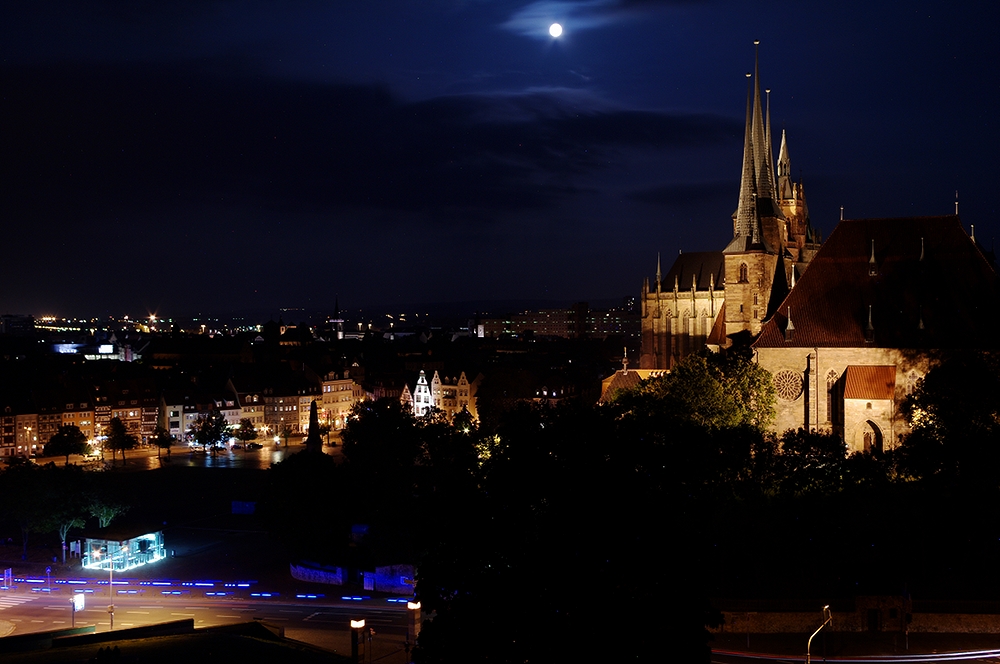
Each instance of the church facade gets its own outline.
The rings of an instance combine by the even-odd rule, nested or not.
[[[772,374],[777,394],[775,430],[801,428],[838,433],[851,451],[877,452],[895,447],[910,429],[899,407],[932,367],[953,352],[996,350],[1000,344],[995,327],[995,303],[1000,301],[1000,285],[994,256],[977,244],[956,215],[936,217],[842,220],[814,259],[809,271],[785,298],[752,345],[758,362]]]
[[[797,278],[801,277],[820,246],[820,236],[811,228],[803,187],[791,180],[791,164],[784,130],[775,171],[773,158],[769,102],[763,105],[757,64],[748,84],[742,171],[737,209],[732,218],[733,238],[722,251],[681,254],[664,276],[658,259],[654,284],[644,281],[641,297],[641,369],[662,370],[672,368],[680,359],[707,346],[725,347],[733,335],[741,334],[758,335],[765,320],[776,308]]]

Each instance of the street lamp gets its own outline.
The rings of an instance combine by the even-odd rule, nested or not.
[[[407,602],[408,628],[406,647],[408,653],[410,648],[415,642],[420,633],[421,621],[421,602]]]
[[[365,627],[365,619],[356,620],[352,619],[350,622],[351,632],[351,653],[352,659],[356,664],[361,661],[359,657],[360,652],[359,643],[361,640],[361,634]]]
[[[811,664],[811,643],[813,639],[824,627],[832,622],[832,616],[829,605],[825,605],[822,610],[825,620],[809,638],[807,642],[807,647],[806,664]]]

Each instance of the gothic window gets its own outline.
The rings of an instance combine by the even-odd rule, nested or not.
[[[838,374],[831,369],[827,375],[827,421],[833,423],[839,423],[839,396],[837,388]]]
[[[748,283],[748,267],[746,263],[741,263],[739,270],[739,283]]]
[[[783,370],[774,375],[774,381],[775,387],[778,397],[786,401],[794,401],[799,397],[802,391],[802,377],[800,373],[787,370]]]

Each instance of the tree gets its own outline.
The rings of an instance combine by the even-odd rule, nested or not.
[[[176,443],[176,438],[165,429],[161,427],[157,427],[151,442],[157,446],[158,450],[158,458],[160,458],[160,453],[162,449],[166,449],[168,453],[168,457],[169,459],[171,446]]]
[[[830,495],[837,492],[842,488],[847,450],[846,445],[840,437],[832,433],[823,433],[800,429],[786,431],[781,437],[780,471],[779,488],[789,496],[800,496],[809,494]]]
[[[214,409],[206,415],[200,416],[192,426],[192,430],[196,443],[207,449],[223,443],[229,437],[229,427],[224,415],[219,411]]]
[[[27,559],[27,544],[30,531],[36,530],[44,515],[41,503],[36,497],[41,480],[41,468],[34,463],[15,457],[0,476],[0,512],[17,523],[22,533],[22,560]]]
[[[89,450],[86,437],[76,425],[63,425],[44,447],[42,456],[65,456],[67,465],[69,465],[69,455],[74,454],[86,454]]]
[[[258,438],[258,434],[252,422],[249,418],[242,418],[239,423],[238,427],[234,431],[236,438],[242,442],[245,448],[247,443],[254,441]]]
[[[60,539],[62,551],[62,563],[66,563],[66,541],[71,528],[84,528],[88,514],[86,502],[83,497],[84,475],[82,468],[75,466],[60,468],[50,466],[43,469],[38,497],[42,511],[37,528],[39,532],[56,532]]]
[[[747,351],[732,348],[727,354],[711,353],[686,356],[670,373],[644,381],[637,389],[619,392],[614,401],[618,406],[639,416],[692,425],[710,430],[743,427],[765,430],[774,417],[775,392],[769,373],[754,362]]]
[[[137,437],[129,433],[125,425],[120,418],[116,417],[109,422],[107,433],[107,446],[111,448],[113,453],[113,464],[116,458],[115,455],[116,451],[120,450],[123,458],[123,464],[126,463],[125,450],[134,448],[138,442]]]
[[[901,471],[918,479],[934,479],[962,484],[968,487],[996,488],[998,484],[996,469],[1000,462],[1000,356],[982,353],[968,353],[952,357],[930,371],[922,382],[904,402],[903,409],[912,429],[899,450]]]
[[[128,511],[129,505],[113,496],[112,494],[106,491],[97,491],[89,495],[86,500],[86,509],[89,515],[98,519],[100,528],[105,528],[109,526],[114,519]]]

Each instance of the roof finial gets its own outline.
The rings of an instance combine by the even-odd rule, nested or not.
[[[975,242],[975,228],[974,224],[970,224],[971,232],[971,236],[970,234],[971,239]]]
[[[874,240],[873,238],[871,241],[871,254],[869,262],[869,276],[874,276],[878,274],[877,265],[875,257]]]
[[[873,342],[874,338],[874,329],[872,321],[872,312],[873,306],[869,304],[869,312],[865,335],[866,339],[866,342]]]
[[[844,206],[840,206],[840,221],[843,221],[844,219]]]
[[[957,189],[955,192],[955,215],[958,216],[959,212],[959,204],[958,195],[959,193]]]
[[[796,283],[796,270],[793,264],[791,272],[791,288],[794,288]]]
[[[622,372],[627,374],[628,368],[628,364],[627,347],[624,348],[623,367]]]
[[[785,341],[791,341],[792,339],[795,328],[792,321],[791,310],[790,305],[787,310],[787,320],[785,332]]]
[[[920,254],[919,261],[923,262],[925,257],[924,242],[924,237],[921,237],[921,249]]]
[[[657,256],[657,263],[656,276],[657,282],[661,282],[661,269],[660,254],[658,251]]]

